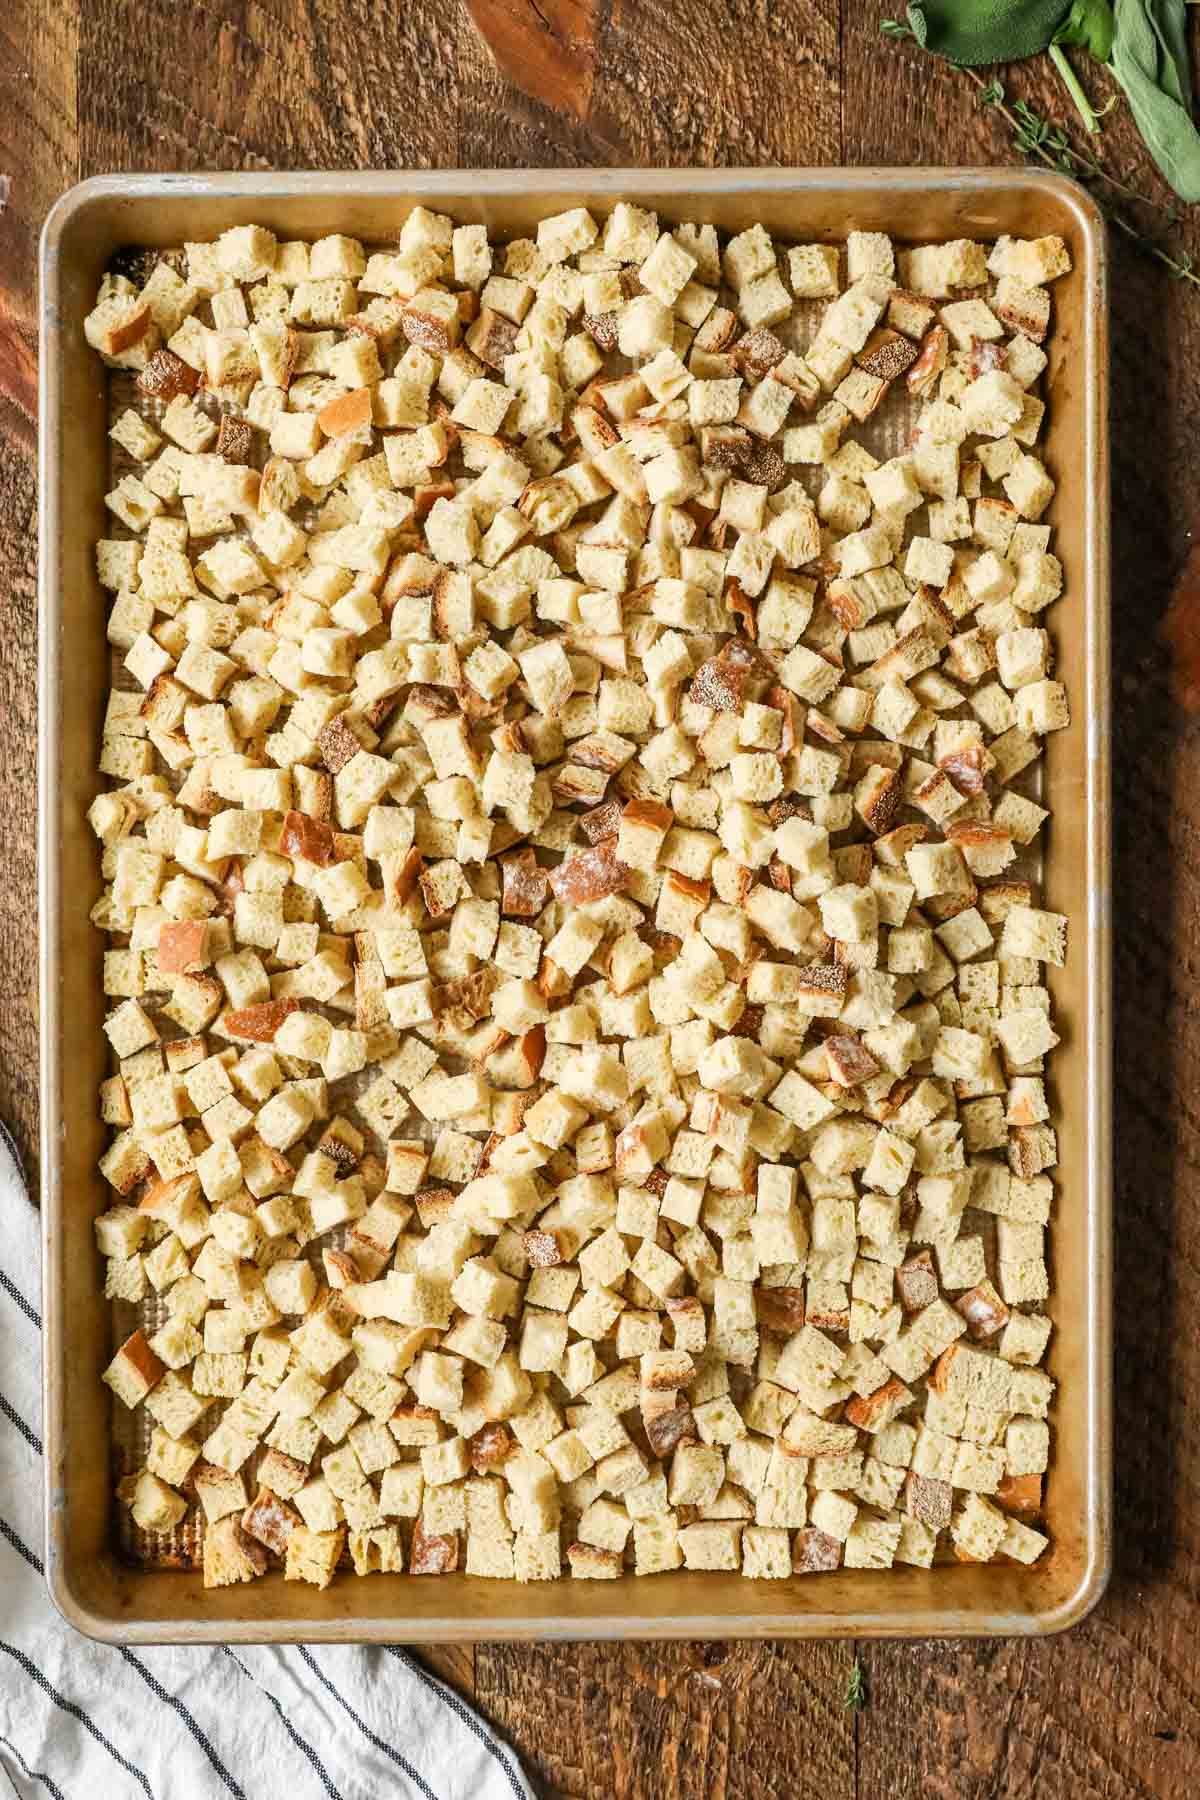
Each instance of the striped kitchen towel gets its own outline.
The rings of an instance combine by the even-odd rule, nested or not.
[[[38,1216],[29,1201],[12,1141],[0,1126],[0,1764],[11,1792],[29,1800],[318,1800],[534,1800],[517,1758],[477,1714],[400,1647],[306,1646],[127,1649],[97,1644],[74,1633],[53,1607],[43,1581],[40,1300]]]

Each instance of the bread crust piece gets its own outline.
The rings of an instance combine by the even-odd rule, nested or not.
[[[652,1454],[661,1462],[669,1457],[680,1444],[698,1441],[699,1435],[690,1405],[683,1404],[675,1406],[644,1420],[646,1435]]]
[[[404,308],[400,321],[400,328],[409,343],[439,355],[445,355],[451,350],[457,338],[459,321],[456,314],[453,324],[444,316],[411,304]]]
[[[842,1558],[842,1546],[839,1540],[815,1527],[807,1527],[796,1531],[792,1551],[792,1572],[798,1575],[833,1571],[840,1567]]]
[[[322,730],[317,740],[323,762],[329,773],[336,776],[362,749],[362,745],[341,716],[332,719]]]
[[[747,481],[758,482],[771,493],[782,486],[789,469],[778,447],[756,436],[741,459],[741,472]]]
[[[940,1291],[932,1253],[927,1249],[921,1251],[901,1264],[895,1271],[896,1289],[905,1312],[919,1312],[936,1300]]]
[[[137,387],[147,396],[166,402],[180,395],[191,397],[200,385],[200,373],[170,350],[163,348],[154,352],[137,376]]]
[[[516,1448],[516,1441],[509,1426],[502,1422],[494,1422],[481,1428],[468,1442],[472,1466],[476,1474],[484,1474],[503,1465]]]
[[[751,450],[753,441],[749,432],[742,426],[722,424],[702,427],[700,434],[701,453],[704,464],[713,468],[740,469]]]
[[[757,655],[752,647],[731,639],[716,655],[705,662],[695,671],[689,697],[697,704],[711,707],[717,711],[739,712],[742,708],[744,691],[747,682],[757,665]]]
[[[855,357],[857,365],[870,375],[889,383],[908,370],[917,360],[920,350],[910,339],[886,327],[877,327]]]
[[[695,1366],[690,1355],[684,1350],[665,1351],[659,1350],[644,1354],[641,1360],[640,1380],[643,1388],[652,1391],[674,1391],[687,1385],[695,1374]]]
[[[867,1396],[855,1395],[845,1406],[845,1417],[848,1422],[865,1430],[878,1429],[881,1421],[888,1420],[911,1401],[912,1395],[902,1382],[894,1377]]]
[[[994,764],[994,760],[982,745],[967,745],[938,759],[938,765],[949,777],[959,792],[967,796],[977,795],[985,791],[987,776]]]
[[[865,776],[856,793],[856,806],[869,829],[877,835],[882,835],[891,830],[903,799],[902,772],[876,766]]]
[[[593,339],[599,349],[607,355],[617,352],[619,335],[619,314],[614,311],[602,313],[584,313],[581,318],[582,329]]]
[[[227,1036],[243,1041],[264,1043],[271,1042],[285,1019],[300,1008],[300,1002],[289,997],[260,1003],[226,1013],[222,1024]]]
[[[299,1515],[278,1496],[266,1488],[260,1487],[255,1499],[242,1515],[241,1522],[243,1533],[279,1556],[285,1555],[290,1532],[300,1523]]]
[[[442,1575],[452,1573],[458,1568],[459,1553],[457,1533],[429,1534],[424,1529],[422,1520],[418,1518],[414,1527],[409,1562],[409,1573],[416,1575]]]
[[[134,1406],[158,1383],[166,1372],[166,1366],[151,1349],[142,1330],[138,1328],[126,1339],[113,1359],[106,1376],[108,1383],[127,1406]]]
[[[996,1335],[1007,1325],[1010,1315],[1009,1309],[989,1281],[984,1282],[962,1294],[954,1302],[956,1308],[965,1318],[971,1337],[976,1340],[985,1340]]]
[[[939,325],[933,327],[922,339],[918,356],[906,373],[905,378],[910,395],[921,396],[929,391],[946,366],[949,350],[949,335],[945,328]]]
[[[556,1234],[550,1231],[536,1229],[525,1232],[522,1240],[526,1255],[533,1267],[551,1267],[561,1264],[564,1260],[562,1249]]]
[[[726,610],[736,622],[736,628],[743,631],[753,642],[757,635],[755,600],[746,593],[739,582],[731,577],[726,584],[724,592],[724,602]]]
[[[834,1034],[825,1039],[824,1048],[832,1080],[842,1087],[851,1088],[872,1080],[879,1072],[879,1064],[857,1037],[851,1034]]]
[[[370,424],[372,413],[371,393],[367,387],[350,389],[329,402],[317,415],[318,423],[326,436],[331,438],[340,437]]]
[[[1040,1473],[1020,1476],[1003,1476],[998,1486],[995,1496],[997,1503],[1007,1511],[1027,1517],[1038,1517],[1042,1511],[1043,1477]]]
[[[493,369],[502,370],[505,358],[514,352],[520,327],[514,322],[486,306],[481,306],[466,335],[467,346],[476,357]]]
[[[337,860],[335,834],[328,825],[303,812],[292,810],[284,815],[278,845],[282,854],[303,860],[319,867],[325,867]]]
[[[547,873],[548,882],[558,901],[571,906],[584,905],[621,892],[628,886],[633,871],[616,856],[616,838],[602,840],[589,850],[576,852]]]
[[[253,444],[253,431],[249,422],[223,412],[220,417],[218,435],[213,451],[229,464],[245,466],[249,462]]]
[[[904,1509],[908,1516],[936,1531],[944,1530],[949,1526],[952,1512],[954,1490],[949,1482],[925,1476],[910,1470],[905,1476],[903,1493]]]
[[[546,871],[539,867],[534,849],[524,848],[500,859],[502,883],[501,910],[504,916],[523,918],[534,918],[542,911],[549,894],[549,885]]]
[[[618,834],[623,808],[621,800],[614,797],[603,802],[578,816],[579,826],[588,842],[594,845]],[[534,853],[530,851],[526,853],[532,858]]]
[[[819,1003],[819,1007],[806,1004],[805,1010],[829,1011],[834,1017],[840,1011],[847,987],[847,969],[837,963],[818,962],[806,965],[798,971],[796,999],[809,1003]]]
[[[207,948],[209,933],[207,921],[178,921],[165,923],[160,928],[157,955],[159,973],[172,975],[199,972],[209,961]]]
[[[757,1286],[754,1293],[756,1314],[761,1327],[789,1335],[802,1329],[806,1323],[804,1287],[798,1286],[765,1287]]]
[[[732,345],[731,353],[735,366],[750,380],[759,381],[786,356],[786,347],[768,327],[759,327],[746,333]]]
[[[576,1542],[569,1545],[566,1553],[572,1575],[577,1578],[604,1579],[615,1579],[622,1573],[623,1559],[620,1552],[604,1549],[593,1545]]]

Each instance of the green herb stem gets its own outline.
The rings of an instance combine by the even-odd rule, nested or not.
[[[1116,211],[1110,209],[1107,215],[1115,226],[1133,241],[1141,249],[1165,267],[1173,278],[1188,281],[1200,287],[1200,273],[1193,268],[1190,257],[1176,258],[1160,246],[1148,239]]]
[[[1087,131],[1092,135],[1098,135],[1100,128],[1099,119],[1088,98],[1062,46],[1052,42],[1048,48],[1049,57],[1057,69],[1061,79]]]
[[[843,1709],[858,1712],[864,1710],[867,1704],[867,1692],[865,1671],[856,1656],[848,1675]]]

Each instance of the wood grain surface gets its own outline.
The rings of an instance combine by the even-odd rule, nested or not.
[[[1118,237],[1113,243],[1117,1192],[1117,1565],[1110,1593],[1082,1628],[1045,1644],[486,1647],[430,1654],[430,1661],[510,1735],[541,1793],[581,1800],[997,1800],[1200,1795],[1200,1004],[1200,723],[1173,710],[1158,627],[1192,536],[1200,388],[1200,288],[1179,283]],[[121,169],[639,164],[994,163],[1015,160],[1004,128],[964,78],[880,36],[878,0],[254,0],[9,0],[0,29],[0,801],[0,1114],[17,1129],[32,1177],[37,1116],[35,900],[35,246],[41,221],[54,196],[82,175]],[[1121,110],[1105,121],[1103,157],[1153,189],[1155,176]],[[1010,89],[1061,116],[1061,90],[1043,70],[1010,74]],[[870,1704],[859,1714],[843,1710],[844,1685],[857,1650],[867,1674]],[[1200,215],[1177,228],[1200,253]]]

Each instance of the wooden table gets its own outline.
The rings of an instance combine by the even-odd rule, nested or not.
[[[544,1793],[576,1797],[881,1800],[1197,1794],[1200,1790],[1200,1412],[1200,1106],[1200,1013],[1192,985],[1200,965],[1200,734],[1169,702],[1169,664],[1155,637],[1191,529],[1200,403],[1200,293],[1119,240],[1113,246],[1117,988],[1117,1557],[1111,1593],[1077,1632],[1044,1644],[484,1647],[430,1657],[509,1734]],[[41,221],[54,196],[83,175],[122,169],[640,164],[993,163],[1014,160],[1006,130],[965,78],[879,36],[880,0],[436,0],[8,0],[0,81],[0,166],[10,181],[0,228],[0,838],[0,1113],[16,1127],[34,1174],[38,1095],[35,915],[35,247]],[[1105,161],[1153,187],[1153,175],[1126,117],[1115,115],[1101,140]],[[1061,91],[1042,69],[1008,85],[1061,117]],[[845,1682],[857,1649],[870,1682],[866,1711],[844,1711]],[[1200,217],[1181,230],[1200,249]]]

